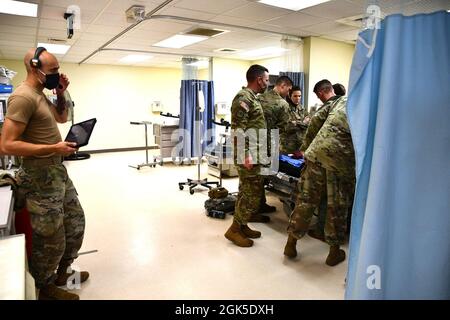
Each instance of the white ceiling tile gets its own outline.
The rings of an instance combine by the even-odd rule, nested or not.
[[[76,47],[95,48],[97,48],[104,44],[104,41],[99,41],[85,40],[81,39],[77,41],[76,42],[73,46]]]
[[[356,29],[354,27],[342,24],[332,21],[328,22],[326,22],[302,28],[305,31],[311,31],[317,34],[323,35],[324,34],[331,34],[333,33],[347,31]]]
[[[44,5],[68,8],[70,6],[75,5],[79,7],[81,11],[81,15],[84,10],[93,11],[99,11],[103,9],[109,1],[110,0],[94,0],[96,1],[90,0],[44,0],[43,3]]]
[[[366,9],[363,5],[352,3],[346,1],[338,0],[327,2],[319,5],[308,8],[300,11],[301,13],[305,13],[314,16],[329,18],[334,20],[357,15],[364,13]]]
[[[208,20],[213,18],[217,15],[214,13],[208,13],[200,11],[174,7],[168,7],[158,12],[158,15],[166,15],[179,16],[194,19],[204,20]]]
[[[119,14],[103,13],[95,20],[95,24],[97,25],[114,26],[119,26],[123,28],[125,28],[132,24],[128,23],[125,14]]]
[[[151,44],[148,43],[146,44],[142,42],[138,43],[138,42],[133,43],[131,42],[123,42],[117,41],[119,42],[114,42],[114,43],[107,46],[108,50],[110,48],[119,49],[138,50],[143,50],[148,51],[152,50]]]
[[[371,5],[375,5],[379,6],[382,10],[384,10],[391,7],[404,5],[411,2],[416,0],[347,0],[347,1],[357,5],[363,7],[364,11],[365,11],[368,6]]]
[[[67,30],[67,26],[66,21],[62,20],[44,19],[40,19],[39,26],[39,28],[50,29],[63,30]]]
[[[254,21],[260,22],[280,17],[285,16],[293,11],[288,10],[260,4],[256,3],[250,3],[245,6],[226,12],[226,16],[239,17],[237,18],[248,19]]]
[[[1,27],[0,32],[0,40],[6,41],[10,41],[29,42],[34,42],[35,40],[35,35],[31,34],[23,34],[7,33],[3,32],[3,30]]]
[[[244,0],[213,0],[215,1],[207,0],[182,0],[174,5],[174,7],[194,10],[206,12],[216,14],[220,14],[248,4],[248,2]]]
[[[34,40],[25,41],[15,40],[14,41],[8,40],[0,40],[0,48],[2,48],[2,52],[4,50],[8,50],[8,48],[22,48],[20,49],[26,48],[28,49],[34,47],[35,43]]]
[[[121,37],[121,41],[123,38],[124,40],[129,39],[140,39],[146,41],[144,40],[153,39],[164,39],[168,37],[169,36],[174,34],[172,31],[168,30],[156,31],[149,29],[139,29],[135,28],[137,29],[132,30]]]
[[[0,25],[20,26],[23,27],[37,27],[38,22],[38,18],[32,17],[27,17],[14,15],[4,14],[0,14]]]
[[[107,35],[111,35],[112,36],[119,34],[120,32],[124,30],[124,28],[119,26],[107,26],[94,24],[90,24],[85,30],[85,32],[92,33]]]
[[[267,21],[265,22],[268,23],[289,28],[300,28],[306,26],[312,25],[328,21],[330,19],[319,17],[317,17],[297,12],[285,16]]]
[[[96,33],[87,32],[83,33],[81,38],[84,40],[93,41],[106,42],[111,39],[112,36],[108,34]]]
[[[251,26],[251,27],[264,30],[270,31],[287,34],[292,34],[291,30],[285,27],[280,26],[269,23],[259,23],[257,24]]]
[[[209,20],[211,21],[228,24],[240,26],[249,26],[254,25],[257,21],[254,20],[241,18],[233,17],[225,15],[220,15]]]
[[[0,27],[0,31],[4,33],[9,33],[27,35],[32,35],[36,34],[36,28],[27,27],[13,26],[9,26],[3,25]]]
[[[193,25],[189,23],[182,23],[171,20],[163,19],[150,19],[152,20],[147,20],[143,22],[138,26],[139,30],[148,30],[158,32],[169,32],[173,34],[176,34],[186,30],[192,27]]]

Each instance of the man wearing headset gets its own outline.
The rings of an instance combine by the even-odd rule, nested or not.
[[[63,93],[70,84],[67,76],[59,73],[59,64],[56,58],[42,47],[36,49],[30,49],[23,60],[27,71],[27,79],[13,92],[8,101],[8,108],[2,130],[0,147],[3,154],[22,156],[22,164],[15,176],[19,186],[16,192],[16,210],[26,207],[29,211],[32,230],[32,251],[30,261],[30,271],[34,278],[36,286],[39,290],[39,299],[64,300],[62,299],[78,300],[80,296],[57,287],[73,281],[77,284],[86,281],[89,276],[87,272],[75,272],[70,269],[72,262],[76,259],[83,240],[85,225],[84,213],[79,201],[76,190],[62,162],[63,157],[72,154],[77,150],[75,143],[63,142],[56,123],[66,123],[68,114]],[[57,105],[51,103],[43,93],[44,88],[55,91],[57,98]]]

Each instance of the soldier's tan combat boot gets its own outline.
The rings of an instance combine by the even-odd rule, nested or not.
[[[252,240],[247,238],[243,232],[242,233],[241,227],[238,222],[234,221],[230,227],[225,234],[225,237],[236,245],[242,247],[250,247],[254,244]]]
[[[298,240],[291,235],[289,235],[288,238],[284,251],[284,255],[290,258],[295,258],[297,255],[296,245]]]
[[[247,226],[249,225],[242,225],[241,228],[241,230],[247,238],[256,239],[261,237],[261,232],[254,230],[251,229]]]
[[[330,246],[330,249],[329,254],[326,260],[326,264],[330,266],[334,266],[345,260],[346,256],[345,251],[341,249],[340,249],[338,245],[334,245],[336,246]]]
[[[87,271],[83,271],[79,272],[75,271],[67,272],[68,267],[62,266],[61,265],[58,269],[57,273],[57,277],[55,281],[55,285],[60,286],[66,286],[69,279],[69,277],[72,282],[77,281],[81,283],[85,282],[89,277],[89,273]],[[77,273],[76,275],[74,274]]]
[[[79,296],[57,287],[55,284],[49,284],[39,290],[39,300],[79,300]]]

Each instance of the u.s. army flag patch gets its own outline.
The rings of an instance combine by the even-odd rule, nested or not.
[[[247,112],[249,112],[249,107],[246,102],[242,101],[240,101],[240,106]]]

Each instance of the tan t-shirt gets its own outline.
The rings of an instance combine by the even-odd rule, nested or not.
[[[21,137],[22,141],[35,144],[41,144],[48,145],[55,144],[62,141],[62,139],[53,114],[50,108],[54,108],[52,104],[43,93],[24,83],[22,83],[13,93],[9,98],[7,107],[6,118],[26,124],[26,127]],[[52,156],[54,154],[49,154],[48,157]]]

